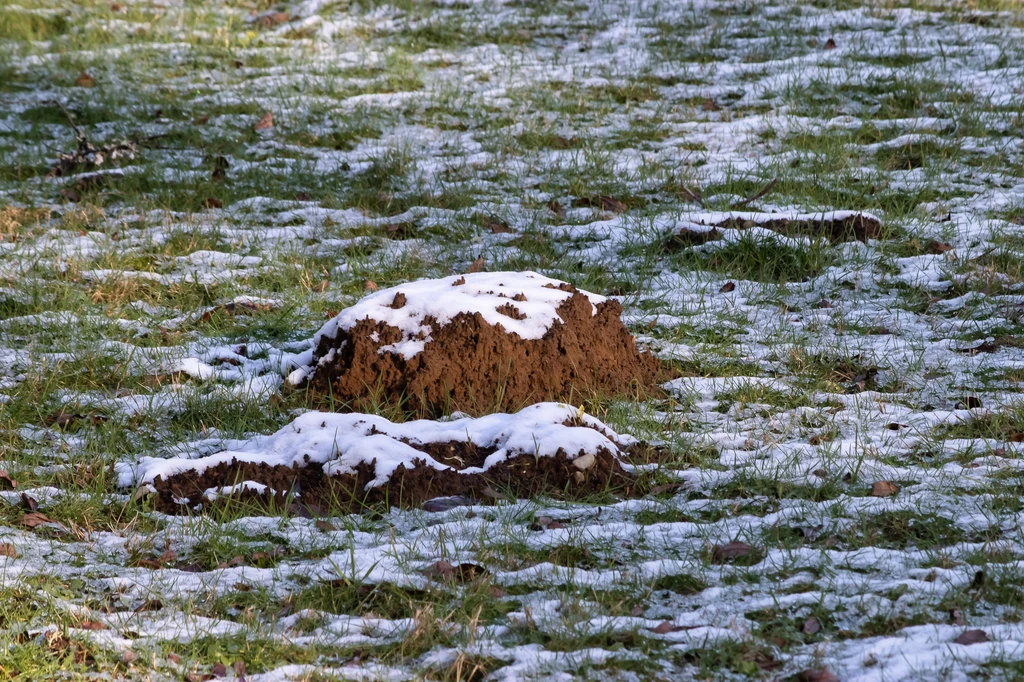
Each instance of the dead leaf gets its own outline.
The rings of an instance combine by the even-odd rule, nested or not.
[[[926,246],[927,253],[934,255],[939,255],[947,252],[953,250],[954,247],[952,245],[934,240],[930,240]]]
[[[13,544],[9,543],[0,543],[0,557],[18,558],[19,554]]]
[[[16,523],[19,525],[29,528],[34,528],[47,523],[52,523],[52,520],[44,514],[40,512],[30,512],[19,517]]]
[[[213,667],[211,671],[214,676],[220,678],[227,676],[227,668],[225,664],[221,663],[216,663]]]
[[[476,564],[468,563],[461,563],[455,566],[444,560],[439,560],[424,570],[424,574],[430,577],[438,578],[444,580],[451,580],[458,583],[470,582],[484,576],[490,575],[490,572],[485,568]]]
[[[163,605],[161,601],[156,599],[152,599],[144,602],[134,609],[134,613],[139,613],[159,610],[163,608]]]
[[[648,628],[648,630],[657,634],[665,634],[679,631],[685,629],[676,625],[671,621],[666,620],[660,623],[656,626],[652,628]]]
[[[888,497],[897,494],[900,490],[900,486],[890,481],[878,481],[872,484],[871,495],[875,497]]]
[[[953,642],[959,644],[966,646],[990,641],[990,640],[985,631],[980,629],[975,629],[971,630],[967,630],[960,634]]]
[[[976,355],[980,353],[988,353],[997,351],[1000,347],[998,344],[989,342],[984,342],[976,346],[967,348],[956,348],[957,352],[969,355]]]
[[[330,522],[322,520],[314,521],[314,527],[323,532],[332,532],[337,530]]]
[[[641,605],[635,605],[632,609],[629,616],[638,618],[643,616],[645,612],[645,608]]]
[[[736,289],[736,284],[732,281],[728,281],[719,289],[719,293],[730,293]]]
[[[215,197],[207,197],[202,203],[202,207],[206,209],[218,209],[223,208],[223,204],[220,200]]]
[[[556,200],[552,199],[547,205],[548,209],[561,218],[565,218],[565,211],[561,204]]]
[[[796,679],[800,682],[840,682],[839,678],[831,672],[828,667],[817,669],[812,669],[806,670],[798,674]]]
[[[137,654],[131,650],[126,650],[121,654],[120,660],[124,663],[129,665],[133,662],[138,658]]]
[[[960,405],[962,405],[967,409],[977,409],[983,407],[981,399],[975,396],[965,396],[960,399]]]
[[[79,629],[92,630],[101,630],[108,629],[106,625],[102,623],[96,621],[90,620],[84,620],[77,624],[75,627]]]
[[[704,100],[702,106],[702,110],[710,112],[716,112],[721,110],[721,107],[715,103],[713,99],[708,98]]]
[[[482,256],[478,256],[470,265],[467,270],[467,273],[475,273],[482,272],[486,270],[486,265],[484,260]]]
[[[267,111],[261,118],[254,126],[254,130],[258,131],[272,128],[274,124],[273,120],[273,116],[272,112]]]
[[[686,483],[683,481],[672,482],[653,486],[649,491],[651,495],[658,495],[675,491],[681,488],[685,487]]]
[[[493,220],[486,225],[492,234],[511,233],[514,231],[506,224],[502,221]]]
[[[803,624],[801,629],[804,634],[813,635],[817,633],[821,630],[821,626],[820,622],[817,618],[812,616],[806,619]]]
[[[205,115],[203,116],[197,117],[192,120],[192,125],[204,125],[209,122],[210,115]]]
[[[824,45],[824,49],[829,50],[835,49],[837,46],[835,41],[833,38],[829,38]]]
[[[367,279],[363,283],[365,291],[377,291],[379,287],[376,283],[371,280]]]
[[[602,210],[620,213],[627,211],[629,207],[624,202],[606,195],[601,195],[594,197],[582,197],[574,200],[572,205],[575,207],[586,207],[599,208]]]
[[[95,86],[97,82],[96,79],[86,72],[82,71],[79,77],[75,80],[75,85],[81,87],[86,87],[90,88]]]
[[[723,545],[718,545],[713,548],[712,558],[715,563],[725,563],[746,557],[752,554],[754,550],[749,544],[737,541],[734,541]]]
[[[17,482],[10,476],[6,470],[0,469],[0,483],[4,486],[9,487],[9,489],[13,489],[17,487]]]

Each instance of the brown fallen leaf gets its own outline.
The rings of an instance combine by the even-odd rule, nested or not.
[[[561,204],[556,200],[552,199],[552,200],[548,202],[547,206],[549,210],[561,218],[565,218],[565,211]]]
[[[718,545],[713,548],[712,558],[715,563],[725,563],[749,556],[754,552],[753,548],[749,544],[737,541],[734,541],[723,545]]]
[[[652,628],[647,628],[648,630],[657,634],[665,634],[679,631],[685,628],[676,625],[671,621],[666,620],[660,623],[656,626]]]
[[[575,207],[590,207],[612,212],[617,213],[621,213],[628,210],[627,204],[615,198],[605,195],[601,195],[594,197],[582,197],[573,201],[572,205]]]
[[[871,495],[875,497],[888,497],[896,494],[900,491],[900,487],[895,483],[888,481],[878,481],[872,484]]]
[[[79,629],[92,630],[101,630],[108,629],[106,625],[102,623],[96,621],[90,620],[84,620],[80,622],[74,627]]]
[[[1000,347],[998,344],[989,342],[984,342],[979,345],[967,348],[956,348],[957,352],[969,355],[976,355],[980,353],[988,353],[997,351]]]
[[[273,120],[273,116],[272,112],[267,111],[261,118],[254,126],[254,130],[263,130],[272,128],[274,124]]]
[[[796,678],[798,682],[840,682],[839,678],[826,667],[818,669],[812,669],[806,670],[798,674]]]
[[[13,544],[9,543],[0,543],[0,557],[8,557],[13,559],[18,557],[19,555],[15,548]]]
[[[959,644],[966,646],[991,641],[983,629],[973,629],[971,630],[967,630],[960,634],[953,642]]]
[[[482,272],[486,271],[486,265],[484,260],[482,256],[478,256],[470,265],[467,270],[467,273],[475,273]]]
[[[52,523],[52,520],[44,514],[40,512],[29,512],[18,518],[16,522],[19,525],[29,528],[34,528],[47,523]]]
[[[732,281],[728,281],[719,289],[719,293],[730,293],[736,289],[736,284]]]
[[[713,99],[708,98],[704,100],[702,106],[702,110],[710,112],[716,112],[721,110],[721,107],[715,103]]]
[[[953,250],[953,246],[947,243],[940,242],[935,240],[930,240],[926,246],[926,252],[933,255],[939,255],[947,252]]]
[[[835,49],[837,46],[835,41],[833,38],[829,38],[824,45],[824,49],[829,50]]]
[[[220,200],[215,197],[209,197],[204,199],[202,203],[202,207],[206,209],[219,209],[223,208],[223,204]]]
[[[338,530],[330,522],[322,520],[314,521],[314,527],[323,532],[332,532]]]
[[[203,116],[197,117],[192,120],[192,125],[204,125],[209,122],[210,115],[205,115]]]
[[[0,469],[0,488],[4,488],[13,489],[17,487],[17,481],[11,477],[6,470]]]
[[[425,575],[445,580],[451,580],[458,583],[469,582],[491,574],[486,568],[472,563],[461,563],[455,566],[444,560],[439,560],[423,571]]]
[[[227,666],[223,663],[216,663],[213,667],[211,671],[214,676],[218,678],[226,677],[227,673]]]
[[[487,224],[488,229],[490,230],[492,234],[512,233],[513,231],[507,224],[501,221],[493,220]]]
[[[97,82],[96,79],[86,72],[82,71],[79,77],[75,80],[75,85],[81,87],[86,87],[90,88],[95,86]]]
[[[144,602],[134,609],[134,613],[139,613],[159,610],[163,608],[163,605],[161,601],[156,599],[152,599]]]

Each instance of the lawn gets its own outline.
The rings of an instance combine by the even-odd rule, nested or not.
[[[1024,672],[1024,15],[1021,0],[690,0],[679,2],[532,0],[302,0],[22,0],[0,4],[0,680],[91,679],[170,680],[736,680],[865,681],[1019,679]],[[572,411],[657,446],[660,464],[629,497],[610,490],[519,499],[507,489],[453,505],[308,505],[239,498],[170,515],[131,474],[146,458],[197,457],[250,447],[312,410],[351,410],[288,382],[311,338],[329,320],[375,290],[478,271],[534,271],[621,303],[627,328],[673,377],[657,391],[631,397],[589,392]],[[370,395],[358,408],[400,424],[421,416],[402,402]],[[472,417],[495,411],[481,400]]]

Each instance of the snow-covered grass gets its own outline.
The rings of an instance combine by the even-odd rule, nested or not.
[[[70,674],[156,680],[219,673],[250,679],[781,679],[826,667],[841,680],[1014,679],[1024,674],[1024,502],[1020,493],[1024,426],[1024,22],[1019,0],[865,0],[637,2],[441,2],[21,0],[0,6],[0,471],[0,679],[39,680]],[[464,273],[479,256],[488,270],[531,270],[622,301],[631,330],[679,372],[665,400],[634,403],[593,398],[584,410],[621,432],[668,444],[670,476],[645,499],[539,500],[310,518],[301,508],[222,507],[207,516],[162,517],[118,482],[115,465],[156,457],[210,455],[275,432],[318,404],[282,384],[315,332],[366,293],[418,279]],[[815,215],[834,210],[868,212],[883,222],[877,238],[844,241],[747,225],[752,211]],[[46,177],[77,140],[64,108],[93,147],[137,141],[135,158]],[[704,244],[672,238],[679,229],[706,228],[738,215]],[[409,416],[384,403],[378,413],[396,423]]]

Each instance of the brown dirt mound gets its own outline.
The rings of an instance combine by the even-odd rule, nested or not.
[[[717,223],[716,228],[745,229],[756,226],[768,229],[786,235],[824,236],[834,243],[855,240],[863,241],[879,237],[881,230],[881,223],[873,217],[857,213],[838,220],[812,219],[796,220],[783,217],[761,221],[745,220],[738,218],[730,218]]]
[[[212,505],[226,504],[228,500],[283,504],[293,501],[325,515],[329,512],[355,512],[385,504],[402,508],[414,508],[433,498],[456,496],[486,501],[507,497],[526,498],[543,495],[569,499],[578,499],[609,491],[621,497],[636,497],[643,493],[636,476],[626,471],[609,451],[599,449],[590,465],[583,471],[562,449],[554,457],[519,456],[491,467],[483,473],[468,474],[422,466],[409,469],[399,465],[386,484],[366,489],[366,485],[376,477],[374,464],[359,464],[355,474],[327,476],[319,464],[297,467],[241,462],[235,459],[207,469],[200,475],[192,469],[166,478],[154,478],[155,506],[159,511],[171,514],[191,512],[199,503],[206,508],[212,503],[203,497],[205,490],[251,481],[265,485],[274,492],[259,493],[249,490],[215,500]],[[435,443],[423,454],[450,465],[454,464],[449,455],[465,449],[466,443],[452,442],[451,444]],[[659,451],[643,444],[628,449],[635,462],[645,463],[658,457]],[[473,452],[469,460],[483,453]],[[467,460],[466,466],[480,463]]]
[[[858,213],[837,220],[825,219],[795,219],[783,217],[758,220],[741,217],[730,217],[713,224],[712,229],[703,232],[684,227],[670,235],[666,241],[666,249],[670,251],[681,249],[720,239],[723,235],[715,228],[741,230],[759,227],[771,230],[787,236],[796,235],[827,238],[832,244],[855,240],[864,242],[868,239],[878,239],[881,234],[881,222],[870,216]]]
[[[460,410],[476,415],[487,411],[514,410],[534,402],[554,400],[577,404],[594,393],[617,395],[655,393],[654,385],[666,376],[656,356],[638,350],[635,341],[620,319],[621,305],[611,299],[598,304],[596,315],[588,297],[569,284],[559,287],[573,293],[557,309],[558,317],[540,340],[525,340],[497,325],[488,324],[479,313],[460,313],[442,327],[429,317],[424,322],[432,329],[423,351],[408,359],[390,352],[379,353],[381,346],[396,343],[403,337],[398,329],[373,319],[365,319],[333,338],[323,337],[314,352],[314,364],[334,351],[332,360],[319,365],[304,386],[339,403],[358,406],[373,399],[399,403],[428,417]],[[512,320],[521,317],[512,301],[501,312]]]

